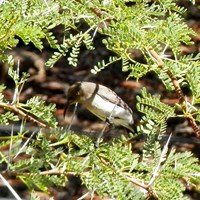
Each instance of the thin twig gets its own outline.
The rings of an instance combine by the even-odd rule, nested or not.
[[[74,108],[73,113],[71,117],[70,122],[67,128],[66,127],[66,132],[69,133],[70,133],[69,130],[71,130],[71,127],[76,113],[77,109],[78,103],[76,103]],[[60,141],[58,141],[54,143],[50,144],[50,147],[58,146],[59,145],[66,144],[68,142],[68,138],[66,137],[65,137]]]
[[[16,199],[19,200],[23,200],[21,198],[12,187],[8,182],[2,175],[3,174],[0,174],[0,178],[7,187],[11,192]]]
[[[68,130],[70,130],[75,116],[77,109],[78,103],[76,103],[74,108],[73,113],[71,117],[70,123],[67,129]]]
[[[186,101],[183,93],[179,83],[176,77],[168,70],[166,72],[169,77],[172,81],[173,84],[179,100],[179,103],[181,106],[183,113],[186,113],[186,115],[185,115],[190,125],[193,129],[197,137],[200,137],[200,130],[195,120],[191,114],[187,113],[187,109],[186,107],[187,103]],[[159,68],[163,69],[164,67],[164,63],[160,56],[157,53],[153,48],[148,48],[147,50],[152,58],[157,62]]]
[[[8,171],[10,166],[11,160],[11,153],[13,141],[13,134],[14,130],[13,132],[14,126],[15,125],[12,125],[11,132],[10,142],[9,149],[9,157],[8,162],[7,169]]]
[[[169,137],[161,153],[160,158],[158,162],[157,166],[153,172],[152,176],[149,182],[148,187],[152,185],[156,179],[158,175],[158,172],[161,168],[161,163],[163,163],[166,159],[167,157],[166,156],[168,149],[169,142],[171,138],[172,134],[172,132],[169,136]]]
[[[136,186],[137,186],[142,189],[144,190],[144,192],[149,194],[149,196],[150,196],[154,195],[149,185],[145,184],[138,180],[137,180],[129,175],[129,174],[121,172],[120,170],[116,169],[115,169],[118,174],[123,177]],[[101,159],[102,164],[103,164],[107,167],[108,167],[108,163],[104,161],[104,160],[99,157],[100,161]]]
[[[31,135],[22,146],[17,153],[14,158],[15,159],[22,151],[26,146],[31,139],[35,134],[37,131],[36,129]]]
[[[43,171],[38,174],[43,175],[71,175],[75,176],[78,174],[74,172],[71,172],[61,171],[55,168],[55,169],[50,170],[46,171]]]
[[[18,101],[19,97],[19,87],[16,83],[15,86],[15,88],[13,96],[12,104],[14,104]],[[19,77],[20,60],[18,59],[17,63],[17,67],[16,72]]]
[[[4,175],[7,176],[7,175],[11,176],[9,175],[14,176],[25,176],[38,175],[38,173],[41,175],[64,175],[66,176],[71,175],[75,176],[78,174],[74,172],[72,172],[60,171],[59,169],[55,168],[50,170],[45,171],[37,172],[39,173],[26,172],[10,171],[1,171],[0,175]]]
[[[88,192],[86,193],[77,199],[78,200],[82,200],[83,199],[91,193]]]
[[[52,127],[51,127],[48,125],[44,123],[37,120],[35,116],[35,118],[21,110],[22,109],[17,108],[16,105],[7,103],[0,102],[0,107],[4,108],[5,109],[10,110],[14,112],[22,117],[27,120],[38,125],[38,126],[43,128],[47,128],[51,130],[54,128]]]
[[[185,98],[178,81],[174,75],[168,70],[166,71],[168,72],[166,72],[170,79],[171,79],[176,91],[179,99],[179,103],[182,104],[186,102]],[[157,63],[159,68],[163,69],[164,65],[164,63],[160,56],[156,53],[158,52],[155,52],[155,50],[151,48],[148,49],[148,50],[150,54],[154,59]]]
[[[123,174],[121,174],[121,175],[135,185],[147,191],[147,193],[149,189],[148,185],[144,184],[141,182],[131,177],[127,176]]]

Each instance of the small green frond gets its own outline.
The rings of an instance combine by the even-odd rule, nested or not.
[[[130,64],[126,63],[128,64],[123,63],[123,68],[121,69],[125,72],[130,71],[130,73],[128,77],[128,78],[135,77],[137,80],[147,74],[147,72],[151,71],[150,70],[149,66],[145,64],[142,64],[137,62],[133,64],[128,63]]]
[[[18,115],[17,117],[14,113],[10,112],[7,112],[3,114],[0,114],[0,124],[7,125],[11,123],[9,122],[18,121],[19,121]]]
[[[46,66],[51,68],[52,67],[53,67],[56,62],[63,56],[65,56],[65,52],[64,54],[61,52],[54,52],[52,56],[45,64]]]
[[[30,200],[40,200],[39,194],[38,196],[35,191],[32,191],[31,193]]]
[[[109,60],[106,64],[105,60],[103,60],[97,63],[97,66],[96,64],[92,70],[91,68],[91,73],[96,74],[104,69],[115,62],[119,61],[120,60],[122,59],[116,56],[111,56],[110,55]]]
[[[52,32],[50,32],[46,30],[44,30],[45,36],[51,48],[56,49],[58,48],[58,42]]]
[[[35,96],[28,100],[27,100],[26,104],[20,104],[20,107],[26,111],[27,112],[35,116],[36,116],[45,122],[46,122],[53,127],[56,127],[57,125],[57,123],[55,117],[53,116],[53,112],[54,112],[56,107],[55,104],[52,104],[46,105],[44,100],[37,96]]]
[[[83,42],[88,50],[94,50],[95,49],[93,45],[93,39],[90,34],[84,34],[83,41]]]
[[[199,103],[200,101],[200,87],[199,83],[200,79],[199,76],[200,78],[200,63],[198,62],[196,63],[189,63],[190,65],[190,69],[186,75],[186,80],[188,81],[191,91],[193,95],[193,99],[194,103]]]
[[[139,111],[143,113],[147,116],[151,118],[152,120],[156,120],[158,123],[161,119],[165,119],[166,120],[167,118],[175,116],[175,108],[161,102],[160,100],[160,96],[158,95],[151,95],[149,92],[148,94],[146,90],[144,87],[141,91],[141,96],[142,97],[138,96],[137,97],[138,102],[136,106],[138,110]]]
[[[72,51],[71,49],[70,56],[68,58],[69,64],[75,67],[77,66],[78,58],[79,53],[80,53],[81,44],[82,43],[78,42],[73,46],[72,47]]]
[[[2,84],[0,84],[0,102],[3,102],[4,100],[4,95],[2,93],[6,88],[6,86]]]

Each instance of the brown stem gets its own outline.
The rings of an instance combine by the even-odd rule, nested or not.
[[[198,137],[200,137],[200,130],[193,117],[192,116],[188,118],[187,119],[189,123],[193,129],[197,136]]]
[[[71,175],[75,176],[78,174],[74,172],[59,171],[61,170],[55,169],[51,169],[53,170],[43,171],[39,172],[40,175],[64,175],[66,176]],[[28,172],[24,172],[8,171],[1,171],[1,173],[0,174],[8,176],[27,176],[36,175],[36,173]]]
[[[149,197],[154,197],[155,200],[156,198],[155,199],[156,195],[153,192],[150,186],[143,183],[130,176],[127,174],[117,170],[118,174],[125,178],[126,179],[134,185],[141,188],[147,192]],[[107,167],[109,167],[109,162],[105,161],[101,156],[98,156],[102,164],[106,166]]]
[[[7,103],[0,102],[0,107],[2,107],[4,109],[10,110],[14,112],[18,115],[22,117],[27,120],[36,124],[40,127],[44,128],[53,129],[53,128],[46,124],[37,120],[35,116],[35,118],[21,110],[22,109],[17,108],[16,105]]]
[[[96,7],[90,7],[90,9],[97,17],[102,18],[104,14],[105,11],[102,10]],[[111,17],[108,18],[104,19],[103,22],[98,25],[100,28],[105,28],[110,24],[111,20],[115,19]],[[84,4],[80,1],[82,0],[76,0],[76,2]]]
[[[180,86],[176,77],[168,70],[167,72],[166,72],[169,77],[172,81],[173,84],[179,100],[179,103],[182,107],[183,112],[187,112],[186,107],[186,101],[184,95]],[[153,48],[148,48],[150,49],[147,49],[150,54],[157,63],[159,68],[163,69],[164,65],[164,63],[163,61],[157,53]],[[200,137],[200,130],[197,124],[196,123],[195,119],[190,115],[187,119],[190,125],[193,129],[197,137]]]

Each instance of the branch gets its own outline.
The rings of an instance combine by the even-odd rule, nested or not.
[[[143,181],[137,180],[135,179],[137,178],[133,178],[130,174],[121,172],[121,171],[117,169],[112,169],[114,170],[121,176],[128,180],[129,182],[138,187],[142,189],[144,193],[147,193],[149,197],[154,197],[154,199],[156,199],[156,195],[155,194],[150,186],[151,185],[148,185],[141,182]],[[100,159],[101,163],[107,167],[109,167],[109,162],[106,161],[100,156],[97,157]]]
[[[60,171],[59,169],[55,168],[56,169],[46,170],[48,171],[43,171],[39,172],[40,175],[63,175],[67,176],[70,175],[77,176],[77,173],[76,172],[72,172]],[[1,177],[2,175],[7,176],[25,176],[38,175],[38,173],[27,172],[10,171],[3,171],[0,173]]]
[[[200,130],[195,120],[191,114],[187,113],[187,111],[186,105],[186,101],[184,95],[177,79],[169,70],[167,70],[167,74],[172,81],[173,84],[179,100],[179,103],[181,106],[183,113],[186,113],[186,117],[190,125],[193,129],[197,137],[200,137]],[[150,54],[153,59],[157,62],[159,68],[163,69],[164,65],[164,63],[160,56],[157,53],[153,48],[146,49]]]
[[[16,113],[16,114],[29,121],[36,124],[38,126],[42,128],[46,128],[51,130],[54,128],[36,119],[38,117],[34,116],[34,117],[28,114],[21,110],[22,109],[17,108],[17,106],[13,104],[0,102],[0,107],[7,110],[10,110]]]
[[[156,195],[150,186],[151,185],[147,185],[139,181],[134,178],[119,171],[118,172],[121,176],[125,178],[130,182],[136,186],[142,189],[144,193],[147,193],[149,198],[152,197],[154,198],[152,199],[157,199],[157,196]]]
[[[91,7],[90,9],[98,18],[102,19],[106,11],[103,10],[96,7]],[[112,17],[107,18],[103,19],[103,22],[99,23],[98,26],[98,27],[103,28],[107,28],[110,23],[114,18]],[[83,3],[79,0],[74,0],[79,3],[83,4],[85,3]]]

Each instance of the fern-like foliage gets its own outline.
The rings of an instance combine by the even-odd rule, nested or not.
[[[140,154],[132,154],[131,145],[127,143],[130,138],[123,137],[123,139],[113,140],[112,145],[104,143],[96,150],[94,143],[91,139],[85,136],[78,136],[72,133],[65,135],[66,142],[64,146],[52,149],[49,139],[46,133],[40,131],[39,136],[25,147],[24,152],[26,155],[26,159],[15,161],[10,167],[10,173],[15,172],[24,183],[26,183],[29,189],[39,188],[43,191],[48,191],[48,187],[60,186],[64,186],[67,179],[67,174],[74,174],[80,177],[83,182],[91,192],[95,192],[104,197],[109,197],[115,199],[146,199],[146,195],[139,185],[148,184],[151,179],[154,168],[158,165],[158,162],[161,151],[160,145],[154,141],[154,156],[143,158],[141,163]],[[187,184],[196,184],[200,182],[199,176],[200,170],[196,159],[189,152],[177,153],[172,149],[164,160],[160,169],[157,173],[156,179],[151,187],[155,196],[159,199],[167,199],[176,197],[178,199],[188,199],[182,194],[185,188],[180,179],[187,176]],[[12,150],[14,156],[19,146],[16,145]],[[6,160],[8,156],[4,155],[0,160]],[[49,134],[55,134],[54,131]],[[60,133],[65,134],[62,130]]]
[[[147,0],[124,1],[120,0],[111,1],[87,0],[82,1],[76,0],[69,1],[63,0],[46,1],[36,0],[26,0],[22,1],[14,0],[1,2],[0,11],[0,60],[6,63],[9,67],[9,74],[15,84],[15,90],[12,102],[8,101],[3,94],[5,86],[0,84],[0,106],[2,110],[0,117],[0,123],[5,125],[22,118],[21,130],[13,136],[0,136],[0,163],[7,164],[10,174],[15,175],[25,183],[30,190],[39,190],[50,193],[49,187],[64,187],[69,175],[79,176],[83,183],[91,193],[95,192],[101,196],[119,200],[130,199],[145,199],[149,196],[160,199],[188,199],[183,195],[187,185],[199,186],[200,182],[200,169],[197,159],[189,152],[177,153],[174,149],[170,150],[167,143],[163,148],[160,142],[167,129],[167,119],[176,116],[175,107],[161,103],[160,96],[148,93],[146,89],[142,89],[137,99],[137,110],[143,114],[141,125],[137,126],[138,134],[145,134],[144,144],[141,148],[141,153],[133,153],[132,146],[133,136],[115,139],[109,143],[102,143],[97,149],[94,144],[94,140],[86,136],[77,135],[73,132],[58,127],[57,122],[53,114],[56,105],[48,105],[40,97],[32,97],[24,103],[19,102],[19,95],[27,79],[28,74],[19,75],[18,70],[13,70],[13,57],[6,55],[6,50],[17,46],[20,38],[26,45],[32,42],[41,52],[44,47],[43,42],[45,38],[50,46],[55,51],[46,63],[47,67],[52,67],[61,57],[66,56],[70,65],[77,66],[79,55],[83,45],[89,50],[94,50],[95,36],[97,32],[105,36],[103,42],[107,49],[116,54],[107,61],[101,61],[95,65],[91,72],[95,74],[118,61],[122,61],[122,71],[130,72],[129,76],[139,79],[152,70],[164,84],[168,90],[175,90],[174,80],[181,86],[188,86],[192,94],[192,100],[189,104],[186,100],[178,106],[186,107],[182,115],[200,121],[200,112],[197,105],[200,101],[200,95],[199,79],[200,75],[199,64],[199,55],[180,56],[180,44],[191,44],[190,35],[194,34],[192,30],[188,28],[183,19],[185,9],[180,7],[172,0],[151,1]],[[33,132],[34,137],[27,137],[25,127],[26,121],[31,121],[44,128]],[[51,30],[61,25],[64,29],[62,42],[58,41]],[[144,63],[136,61],[131,50],[139,50],[144,58]],[[9,153],[4,151],[8,145],[12,146]],[[86,28],[80,28],[82,23],[86,24]],[[23,160],[18,155],[24,155]],[[59,140],[65,141],[60,145]],[[152,48],[156,54],[152,54]],[[7,175],[5,171],[0,173]]]
[[[34,96],[34,97],[28,100],[27,101],[25,105],[23,105],[21,104],[22,109],[26,110],[27,112],[32,114],[37,117],[46,122],[53,127],[56,127],[57,125],[57,123],[54,117],[53,118],[53,113],[55,110],[55,105],[53,104],[46,105],[44,100],[36,96]]]
[[[163,103],[160,101],[160,97],[155,95],[151,95],[151,94],[147,92],[145,88],[144,87],[141,91],[141,97],[139,96],[137,96],[138,103],[137,105],[137,109],[141,112],[145,114],[148,120],[148,118],[156,122],[157,123],[161,123],[170,117],[174,117],[175,115],[175,109],[172,107],[168,105]]]
[[[103,60],[100,62],[96,64],[98,65],[94,66],[94,67],[91,71],[91,73],[96,74],[110,65],[115,62],[119,60],[121,60],[121,58],[116,57],[112,56],[114,57],[109,57],[109,62],[105,63],[105,61]]]
[[[4,99],[4,95],[1,93],[7,88],[3,85],[0,85],[0,101],[2,102]]]
[[[8,111],[9,112],[7,112],[3,114],[1,114],[0,120],[0,124],[7,125],[12,121],[18,121],[19,119],[15,114]]]
[[[58,48],[59,52],[55,52],[51,58],[50,58],[46,64],[47,66],[52,67],[62,56],[66,56],[66,53],[71,50],[70,55],[68,58],[69,64],[73,66],[76,66],[78,61],[78,56],[80,52],[80,48],[82,43],[86,44],[86,47],[90,49],[93,49],[93,47],[91,43],[92,41],[90,36],[86,33],[81,33],[80,31],[80,33],[74,36],[71,34],[70,33],[69,38],[64,41]]]

